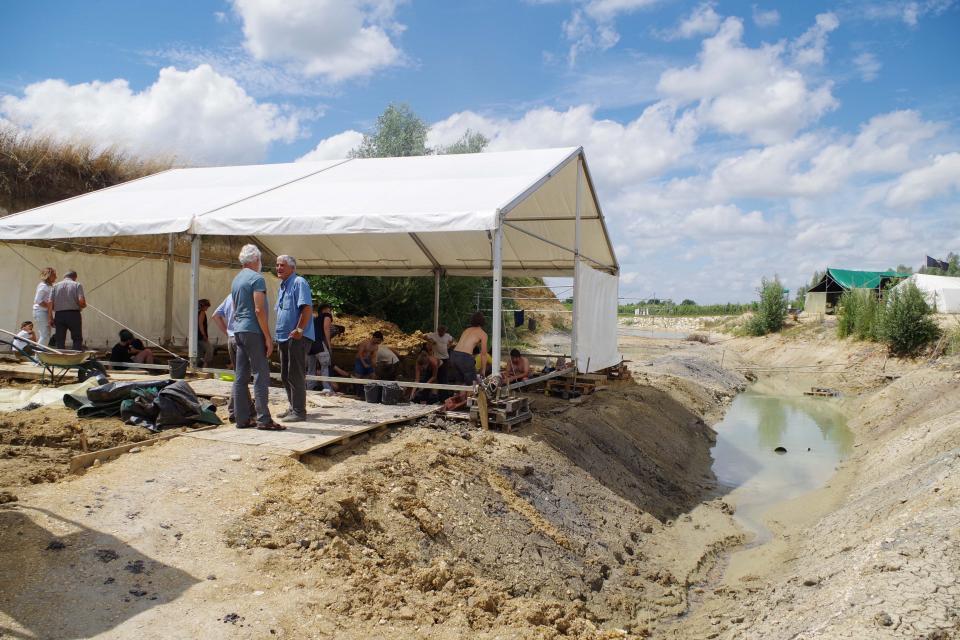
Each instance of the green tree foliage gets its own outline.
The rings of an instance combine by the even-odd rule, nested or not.
[[[881,335],[882,307],[874,290],[856,289],[845,292],[841,297],[839,303],[837,333],[839,337],[844,338],[850,336],[860,340],[879,340]]]
[[[391,103],[378,118],[372,132],[365,134],[359,147],[351,151],[349,155],[355,158],[400,157],[425,155],[431,152],[426,145],[428,127],[412,110],[407,104],[395,104]]]
[[[839,337],[849,337],[886,343],[891,353],[898,355],[913,355],[940,336],[940,330],[932,316],[934,311],[927,302],[922,292],[911,282],[901,287],[885,292],[885,299],[879,299],[872,290],[856,290],[844,293],[840,301],[837,332]]]
[[[680,304],[676,304],[669,300],[652,299],[636,303],[619,305],[618,314],[633,315],[636,308],[642,308],[647,315],[652,315],[676,317],[739,315],[747,311],[755,310],[756,303],[741,304],[737,303],[727,303],[707,305],[689,304],[690,300],[685,300]]]
[[[440,147],[435,151],[439,154],[454,154],[477,153],[482,152],[484,148],[488,145],[489,141],[483,134],[467,129],[461,138],[452,144],[445,147]]]
[[[690,299],[684,299],[680,304],[684,306],[696,306],[696,302]]]
[[[761,286],[758,291],[760,298],[758,306],[753,316],[747,324],[746,329],[749,334],[759,336],[779,331],[783,326],[787,308],[787,302],[783,287],[778,277],[774,277],[771,281],[763,277]]]
[[[912,355],[940,336],[940,329],[932,317],[933,311],[927,302],[923,294],[912,281],[903,286],[890,292],[883,311],[881,326],[881,335],[894,355]]]

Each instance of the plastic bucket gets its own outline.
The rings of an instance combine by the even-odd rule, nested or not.
[[[363,386],[365,400],[369,403],[380,403],[382,395],[383,388],[380,384],[374,383],[369,383]]]
[[[387,384],[383,385],[381,402],[385,405],[395,405],[402,401],[403,397],[403,391],[401,387],[395,383],[393,384]]]
[[[169,365],[170,372],[169,374],[171,379],[183,379],[185,378],[188,366],[188,360],[178,358],[176,359],[170,360]]]

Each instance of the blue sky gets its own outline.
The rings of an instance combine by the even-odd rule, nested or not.
[[[491,149],[584,145],[622,262],[621,295],[689,297],[703,302],[750,299],[762,275],[779,274],[792,289],[822,267],[881,268],[960,251],[960,3],[955,0],[878,0],[819,2],[682,2],[678,0],[553,0],[450,2],[411,0],[218,0],[173,3],[10,1],[0,7],[0,125],[117,146],[142,155],[163,154],[191,164],[235,164],[343,156],[389,102],[406,102],[431,125],[431,142],[443,145],[470,128],[489,136]]]

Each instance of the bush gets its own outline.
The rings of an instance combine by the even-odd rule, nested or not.
[[[760,300],[755,313],[746,326],[746,330],[749,335],[760,336],[780,331],[784,324],[784,320],[787,310],[787,303],[781,282],[776,276],[773,280],[763,279],[759,290]]]
[[[894,355],[911,355],[935,340],[940,336],[940,330],[932,316],[933,310],[928,304],[923,294],[912,281],[904,286],[890,292],[882,313],[880,336]]]
[[[837,333],[840,338],[851,336],[861,340],[879,340],[881,336],[882,308],[875,293],[871,290],[852,290],[844,293],[839,302]]]

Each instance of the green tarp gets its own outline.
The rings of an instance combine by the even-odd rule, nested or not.
[[[832,279],[841,290],[860,289],[876,289],[882,287],[888,280],[906,278],[911,274],[892,271],[863,271],[828,268],[826,277],[809,290],[814,292],[831,291],[837,290],[837,286],[828,286],[828,281]]]

